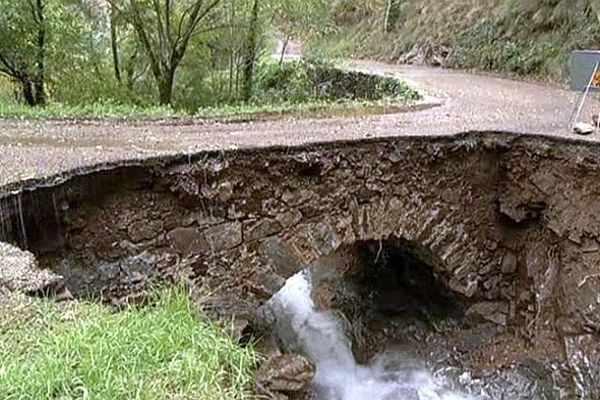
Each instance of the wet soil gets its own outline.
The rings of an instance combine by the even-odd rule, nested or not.
[[[595,392],[600,324],[598,306],[600,251],[600,194],[597,183],[600,178],[600,148],[590,143],[485,133],[446,137],[396,138],[306,146],[202,153],[192,157],[156,158],[135,166],[105,166],[107,170],[83,174],[3,196],[0,200],[0,237],[34,253],[24,265],[12,262],[0,280],[32,275],[42,288],[47,280],[35,278],[36,270],[50,272],[75,296],[90,296],[112,302],[140,296],[157,281],[182,281],[213,294],[207,309],[216,316],[251,320],[258,306],[268,300],[291,275],[327,256],[331,271],[352,272],[351,256],[334,257],[366,241],[374,244],[375,259],[380,241],[396,238],[412,244],[411,251],[424,264],[432,268],[438,281],[460,301],[460,312],[476,319],[477,323],[459,320],[446,326],[422,313],[423,295],[402,304],[384,301],[388,314],[382,323],[367,326],[370,338],[381,332],[390,341],[416,337],[409,345],[432,353],[440,342],[439,354],[458,354],[474,380],[502,364],[503,372],[527,366],[549,365],[559,377],[566,367],[571,396],[588,397]],[[422,314],[406,329],[388,315],[407,307]],[[494,335],[474,330],[480,323],[492,324]],[[335,296],[323,295],[322,307],[335,304]]]

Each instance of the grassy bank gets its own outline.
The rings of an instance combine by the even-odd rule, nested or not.
[[[387,97],[379,100],[317,100],[300,103],[283,102],[278,104],[250,104],[228,105],[200,109],[195,112],[188,112],[184,110],[176,110],[166,107],[139,107],[127,105],[108,106],[104,104],[95,104],[83,106],[73,106],[57,104],[51,104],[43,108],[34,108],[21,104],[0,105],[0,119],[36,120],[93,119],[113,119],[117,120],[136,119],[156,119],[179,118],[184,119],[193,118],[224,121],[275,119],[283,117],[299,117],[324,118],[332,116],[349,115],[365,113],[370,114],[384,113],[388,110],[397,110],[411,104],[413,100],[396,97]]]
[[[0,101],[0,118],[23,119],[146,119],[179,118],[223,119],[228,120],[278,117],[283,116],[312,116],[323,117],[342,114],[347,110],[358,109],[376,110],[410,104],[419,98],[419,94],[405,83],[395,78],[369,75],[342,70],[331,65],[316,62],[292,61],[281,64],[270,64],[260,70],[264,72],[258,80],[255,94],[251,102],[243,103],[225,103],[194,109],[153,106],[140,106],[107,102],[76,105],[51,103],[44,107],[30,107],[22,103],[9,101]]]
[[[568,58],[573,49],[596,48],[600,42],[600,25],[596,3],[590,0],[534,0],[528,1],[496,0],[372,0],[361,2],[354,0],[339,0],[334,3],[332,14],[337,30],[313,43],[311,51],[315,54],[331,54],[339,56],[370,57],[394,62],[405,61],[428,64],[441,64],[449,67],[498,72],[509,75],[532,77],[544,81],[564,82],[567,77]]]
[[[257,357],[252,348],[241,348],[221,329],[210,323],[193,310],[186,294],[178,289],[163,292],[156,305],[140,309],[134,308],[116,313],[99,304],[74,302],[57,305],[51,301],[34,300],[14,295],[0,299],[0,396],[3,400],[16,399],[178,399],[236,399],[247,398]]]

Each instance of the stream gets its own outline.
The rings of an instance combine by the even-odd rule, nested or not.
[[[288,279],[285,285],[264,307],[269,308],[270,313],[277,316],[273,328],[272,336],[288,350],[304,354],[316,364],[316,373],[313,383],[313,390],[318,400],[474,400],[479,399],[461,391],[451,379],[444,376],[443,371],[433,371],[427,368],[425,360],[419,360],[400,349],[388,349],[374,359],[367,365],[361,365],[356,362],[352,352],[352,346],[348,331],[348,322],[340,315],[332,311],[316,311],[311,295],[311,276],[309,268]]]

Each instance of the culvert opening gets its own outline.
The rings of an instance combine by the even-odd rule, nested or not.
[[[362,313],[371,318],[416,318],[428,320],[460,317],[465,302],[460,296],[453,292],[445,285],[434,266],[434,256],[426,249],[401,239],[392,239],[383,241],[364,241],[355,243],[351,249],[341,250],[356,257],[356,264],[346,278],[356,287],[356,292],[362,300]]]
[[[284,352],[302,354],[315,362],[316,370],[309,398],[328,400],[381,399],[472,399],[470,395],[464,393],[457,377],[448,375],[444,365],[437,365],[411,346],[414,341],[407,341],[401,345],[383,340],[374,333],[372,338],[366,338],[380,321],[394,321],[380,331],[393,328],[394,324],[406,325],[398,331],[409,335],[413,322],[418,321],[423,325],[435,318],[452,318],[460,314],[462,301],[447,288],[436,274],[432,259],[426,251],[401,240],[365,241],[341,248],[333,254],[322,258],[288,280],[282,289],[257,311],[256,325],[264,334],[268,347],[275,347]],[[358,354],[370,339],[381,341],[377,352],[363,358]]]

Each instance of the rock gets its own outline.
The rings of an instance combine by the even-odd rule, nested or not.
[[[501,280],[501,277],[497,275],[495,275],[487,279],[483,284],[484,288],[489,291],[494,288],[496,288],[499,284]]]
[[[292,210],[276,216],[276,220],[280,223],[283,228],[287,228],[295,225],[299,223],[302,219],[302,213],[296,209],[292,209]]]
[[[295,251],[283,240],[275,235],[262,240],[262,247],[264,252],[272,263],[274,272],[287,279],[305,267],[305,266],[299,258]]]
[[[324,311],[330,309],[335,299],[336,293],[332,286],[327,282],[323,282],[313,289],[312,297],[317,311]]]
[[[593,133],[595,129],[595,127],[589,123],[579,122],[573,127],[573,131],[578,134],[583,135],[587,135]]]
[[[49,290],[54,290],[63,286],[64,281],[63,277],[47,269],[40,269],[33,254],[6,243],[0,242],[0,288],[5,287],[10,290],[28,293],[44,293]]]
[[[505,326],[507,325],[507,317],[509,309],[508,305],[506,303],[500,302],[485,301],[483,302],[476,303],[469,307],[465,313],[465,317],[468,322],[474,325],[487,322],[491,322],[498,325]]]
[[[533,399],[540,400],[571,399],[576,397],[569,396],[565,393],[561,393],[561,388],[557,386],[557,379],[555,373],[557,366],[546,361],[540,361],[526,358],[518,364],[509,368],[499,369],[482,380],[483,386],[480,390],[487,394],[486,399],[495,399],[528,400]]]
[[[501,266],[501,271],[505,274],[512,274],[516,272],[517,270],[517,258],[515,254],[511,252],[509,252],[504,255]]]
[[[268,300],[278,291],[284,286],[286,280],[271,269],[267,267],[262,270],[257,272],[251,281],[247,282],[251,291],[264,300]]]
[[[207,252],[209,248],[208,244],[205,239],[200,230],[196,228],[185,228],[182,227],[171,230],[167,235],[167,239],[170,243],[172,248],[182,255],[201,254]]]
[[[564,339],[567,361],[572,372],[577,392],[577,398],[586,399],[593,399],[596,394],[600,393],[600,335],[587,334],[578,336],[567,337]]]
[[[313,192],[306,189],[301,188],[293,190],[286,190],[282,195],[282,201],[290,206],[297,206],[305,202],[314,196]]]
[[[242,243],[242,228],[241,223],[233,222],[209,227],[202,231],[197,228],[176,228],[170,231],[167,235],[167,239],[170,243],[171,247],[183,255],[198,255],[210,252],[218,252],[235,247]]]
[[[468,279],[466,283],[453,278],[449,284],[450,289],[454,291],[462,294],[469,298],[473,296],[477,292],[478,286],[478,282],[476,278],[472,279]]]
[[[274,351],[269,356],[259,369],[255,380],[257,391],[268,398],[276,400],[286,400],[306,393],[309,389],[315,374],[316,369],[314,363],[306,358],[297,354],[283,354],[278,351]]]
[[[227,181],[219,184],[216,189],[218,197],[221,202],[225,202],[230,200],[233,196],[234,190],[234,184],[231,182]]]
[[[232,222],[230,223],[226,223],[208,228],[204,231],[205,240],[209,245],[210,250],[213,252],[218,252],[238,246],[242,243],[242,224],[238,222]]]
[[[260,239],[265,237],[270,236],[282,230],[282,227],[279,222],[271,219],[264,219],[244,224],[244,241],[250,241]]]
[[[150,240],[154,238],[163,231],[163,224],[162,220],[158,219],[150,220],[137,221],[128,226],[127,229],[128,236],[132,243],[137,243],[146,240]]]

